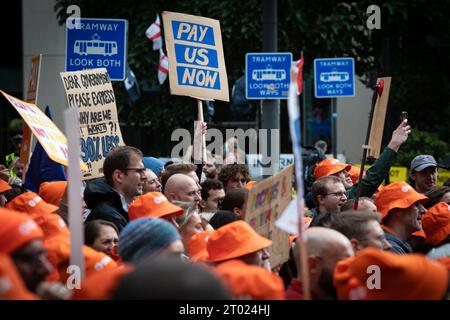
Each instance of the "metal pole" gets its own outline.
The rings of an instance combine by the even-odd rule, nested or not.
[[[267,152],[263,152],[263,160],[262,158],[263,163],[267,164],[269,159],[264,159],[266,158],[265,154],[270,155],[271,163],[276,170],[278,170],[279,164],[279,157],[274,158],[272,154],[272,140],[271,129],[280,129],[280,100],[262,100],[261,117],[261,129],[267,129],[268,148]],[[277,0],[263,0],[263,12],[262,16],[263,28],[263,52],[278,52],[277,41]],[[264,178],[265,178],[271,175],[265,175]],[[279,145],[279,139],[276,143]],[[272,172],[273,175],[276,172]]]
[[[332,136],[332,149],[333,157],[337,159],[337,121],[336,102],[336,98],[331,98],[331,116]]]

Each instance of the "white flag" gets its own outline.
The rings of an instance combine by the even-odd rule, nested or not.
[[[150,25],[151,26],[147,29],[145,33],[148,38],[153,41],[153,50],[157,50],[161,48],[162,48],[162,41],[160,24],[160,20],[158,14],[154,23]]]
[[[158,68],[158,79],[160,84],[162,85],[166,79],[168,74],[168,58],[164,53],[162,49],[160,49],[160,56]]]

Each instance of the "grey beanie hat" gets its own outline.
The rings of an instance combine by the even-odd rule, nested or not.
[[[172,243],[177,240],[180,240],[180,235],[174,226],[165,220],[157,218],[139,218],[127,224],[120,234],[118,247],[120,258],[125,262],[131,262],[136,263],[144,257],[146,257],[159,254]]]

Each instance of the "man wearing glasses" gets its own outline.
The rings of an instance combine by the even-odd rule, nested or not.
[[[326,176],[315,181],[312,186],[312,195],[314,203],[316,207],[311,210],[306,214],[313,217],[311,224],[311,226],[315,226],[322,225],[323,219],[330,215],[341,211],[340,209],[342,205],[344,205],[347,200],[347,193],[341,179],[335,176]]]
[[[143,194],[143,190],[146,179],[146,169],[142,162],[142,153],[139,149],[128,146],[120,146],[111,151],[105,159],[103,166],[104,177],[88,182],[84,194],[84,199],[87,205],[92,211],[85,221],[100,219],[113,222],[120,231],[129,222],[128,213],[128,205],[138,196]]]

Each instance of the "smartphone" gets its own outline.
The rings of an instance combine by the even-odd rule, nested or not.
[[[402,111],[400,117],[400,118],[402,122],[406,119],[408,119],[408,112],[404,111]]]

